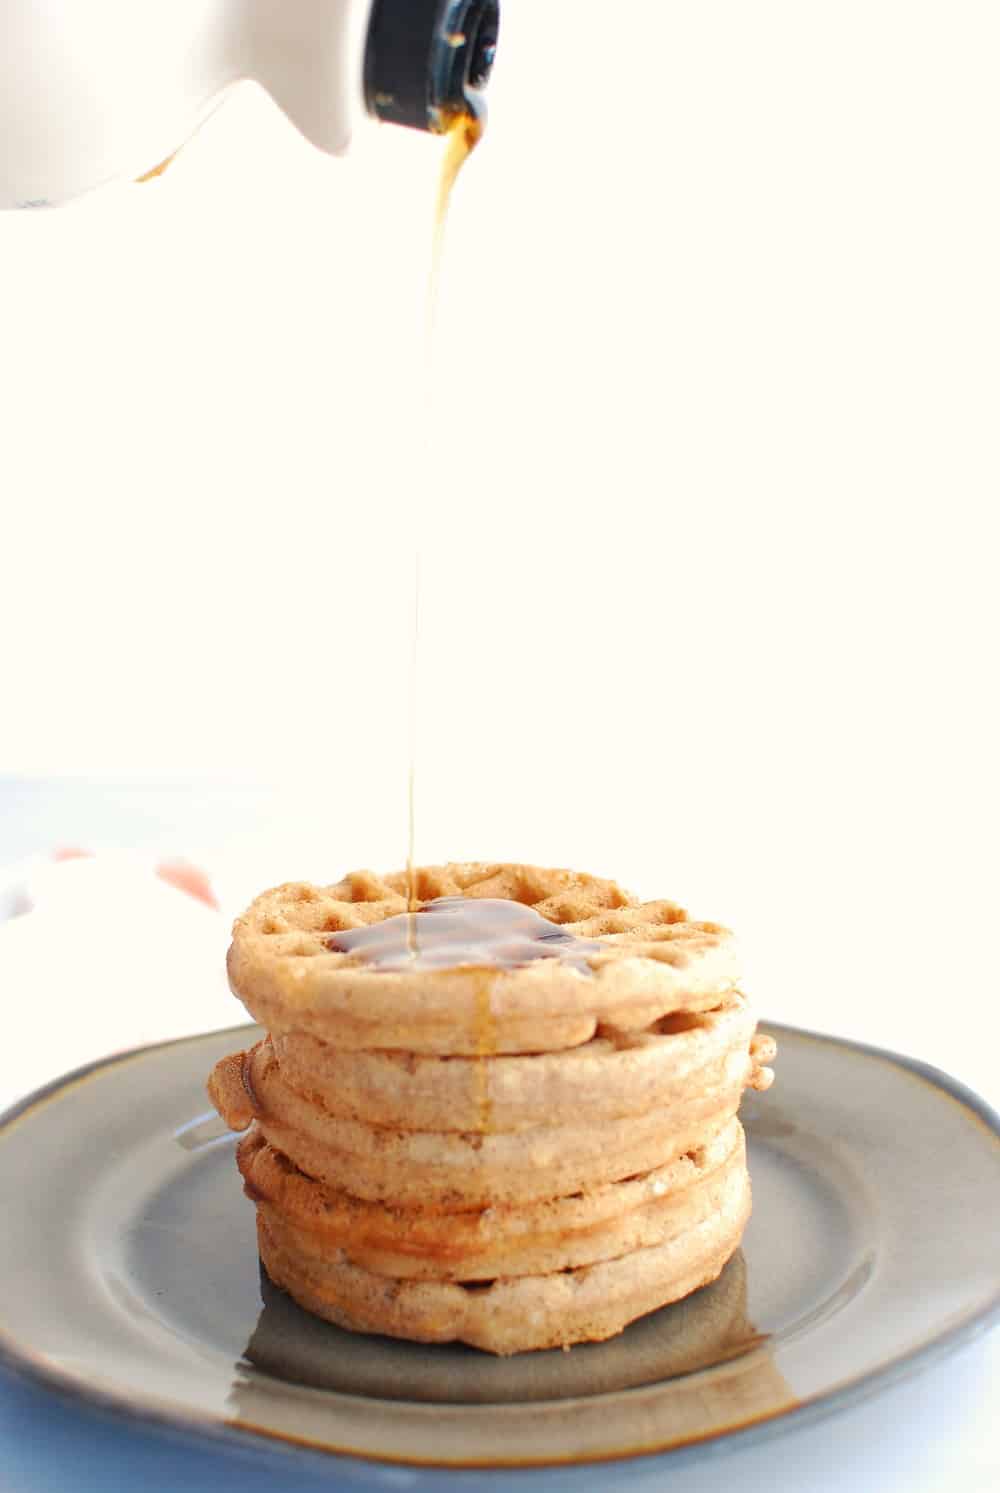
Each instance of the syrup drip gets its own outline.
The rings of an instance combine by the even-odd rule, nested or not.
[[[415,551],[410,666],[407,878],[407,913],[371,928],[353,931],[330,941],[330,947],[360,954],[364,960],[384,969],[476,967],[485,970],[504,966],[497,954],[503,949],[499,919],[491,919],[484,900],[440,899],[421,910],[416,881],[416,770],[418,738],[420,602],[421,598],[421,562],[419,545]],[[426,303],[425,352],[427,377],[425,419],[429,442],[435,429],[433,343],[438,310],[446,228],[454,186],[464,164],[484,135],[486,113],[471,106],[469,111],[441,119],[441,131],[446,137],[435,215]],[[487,1133],[492,1129],[492,1104],[489,1094],[489,1076],[485,1059],[496,1051],[496,1035],[490,1000],[490,978],[484,973],[477,984],[477,1053],[476,1076],[480,1132]],[[434,451],[428,448],[426,462],[427,481],[434,470]],[[553,957],[553,946],[533,957]],[[424,916],[438,909],[432,926]],[[450,907],[447,918],[442,920],[441,908]],[[517,904],[490,904],[510,908]],[[531,913],[540,924],[546,921]]]
[[[584,974],[591,975],[590,959],[604,949],[601,943],[576,937],[525,905],[512,900],[452,897],[435,899],[413,913],[405,913],[365,927],[333,934],[326,942],[331,951],[356,955],[362,962],[380,970],[443,969],[505,970],[522,968],[539,960],[556,960]],[[487,990],[486,1010],[482,1013],[483,1045],[489,1053],[491,1021]]]
[[[493,1128],[493,1105],[490,1093],[490,1070],[486,1059],[496,1053],[496,1027],[492,1012],[491,999],[492,974],[487,970],[481,970],[477,972],[476,995],[476,1050],[475,1077],[478,1118],[478,1129],[481,1134],[490,1134]]]
[[[469,111],[442,117],[440,127],[445,143],[435,214],[426,306],[425,351],[427,370],[427,391],[426,427],[429,433],[434,430],[432,347],[438,307],[446,228],[453,190],[463,166],[484,135],[485,110],[474,111],[471,102]],[[421,570],[419,549],[415,553],[410,668],[407,884],[408,911],[412,916],[419,908],[415,876],[417,720]],[[426,465],[428,476],[434,469],[433,451],[428,451]],[[411,928],[410,947],[413,954],[414,933]]]
[[[482,139],[485,129],[485,114],[468,112],[453,115],[442,121],[442,132],[446,138],[436,209],[427,312],[428,326],[428,353],[436,317],[446,229],[454,187],[464,164]]]
[[[143,184],[154,180],[162,176],[175,160],[178,152],[174,152],[148,171],[136,178],[137,184]]]

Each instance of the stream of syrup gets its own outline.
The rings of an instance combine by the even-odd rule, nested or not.
[[[489,1134],[493,1127],[487,1058],[496,1051],[496,1034],[491,1005],[491,969],[516,967],[533,959],[559,956],[553,940],[567,938],[535,913],[519,904],[457,898],[434,901],[421,912],[415,873],[416,811],[416,766],[418,742],[418,681],[421,585],[420,545],[415,548],[412,630],[410,666],[407,883],[407,914],[349,936],[352,950],[382,967],[473,967],[479,970],[477,993],[477,1049],[476,1078],[480,1133]],[[427,397],[426,428],[432,440],[437,425],[433,399],[433,352],[447,224],[454,188],[463,167],[481,140],[485,129],[485,113],[468,111],[445,121],[446,140],[437,198],[426,306],[425,357]],[[427,454],[427,472],[432,470],[431,452]]]
[[[457,113],[442,121],[441,133],[445,141],[435,211],[426,303],[425,341],[425,385],[427,392],[425,423],[429,442],[433,442],[437,413],[433,407],[434,380],[432,374],[433,345],[437,322],[446,231],[454,187],[465,163],[481,140],[485,129],[485,112],[470,111]],[[408,817],[407,880],[407,900],[409,916],[409,946],[411,958],[416,956],[416,926],[412,920],[419,907],[416,882],[416,768],[418,744],[419,657],[421,589],[421,556],[417,545],[414,556],[414,563],[409,670],[409,748],[407,806]],[[429,448],[426,461],[427,473],[431,473],[433,452]]]

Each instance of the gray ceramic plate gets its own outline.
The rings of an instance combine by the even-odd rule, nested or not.
[[[953,1348],[992,1321],[1000,1306],[1000,1121],[980,1101],[941,1074],[881,1052],[778,1027],[779,1079],[771,1093],[744,1104],[756,1204],[744,1246],[715,1285],[642,1321],[608,1344],[499,1361],[463,1348],[428,1348],[348,1335],[308,1317],[259,1277],[251,1206],[243,1198],[233,1163],[234,1143],[207,1106],[203,1080],[218,1057],[253,1040],[254,1028],[238,1028],[113,1059],[53,1085],[0,1121],[0,1176],[5,1216],[0,1246],[0,1355],[13,1370],[98,1404],[209,1435],[268,1436],[293,1451],[301,1445],[414,1465],[541,1466],[661,1452],[738,1433],[761,1434],[838,1407]]]

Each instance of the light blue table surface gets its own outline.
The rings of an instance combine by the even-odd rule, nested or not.
[[[1000,1478],[995,1442],[983,1438],[983,1419],[995,1392],[996,1355],[989,1335],[929,1371],[894,1386],[849,1411],[760,1440],[720,1442],[713,1448],[588,1468],[506,1472],[450,1472],[384,1467],[302,1453],[289,1456],[258,1442],[243,1446],[194,1444],[158,1429],[134,1428],[107,1416],[77,1409],[0,1374],[0,1483],[5,1493],[107,1493],[137,1489],[149,1493],[275,1493],[317,1493],[321,1490],[412,1490],[416,1493],[484,1493],[488,1490],[511,1490],[515,1493],[599,1493],[620,1488],[629,1493],[712,1493],[716,1490],[761,1487],[772,1493],[886,1493],[996,1493]]]

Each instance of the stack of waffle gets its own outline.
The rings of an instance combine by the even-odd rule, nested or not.
[[[236,924],[229,960],[231,987],[269,1034],[250,1051],[222,1060],[210,1078],[209,1095],[231,1128],[246,1131],[237,1156],[247,1193],[257,1205],[259,1253],[270,1278],[309,1311],[349,1329],[427,1342],[459,1341],[502,1354],[609,1338],[631,1321],[714,1280],[739,1244],[751,1207],[744,1138],[737,1111],[744,1088],[769,1086],[774,1042],[755,1034],[755,1017],[739,990],[731,936],[715,924],[693,922],[672,902],[637,903],[613,883],[579,874],[520,866],[451,865],[414,872],[412,905],[407,876],[356,873],[329,889],[294,883],[262,895]]]

